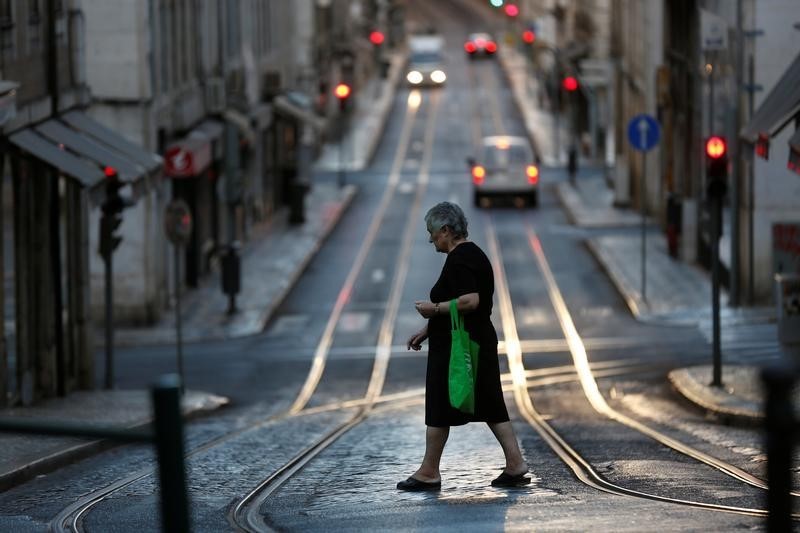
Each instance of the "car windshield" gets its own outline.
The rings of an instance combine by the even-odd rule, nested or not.
[[[530,164],[532,161],[528,150],[522,145],[510,145],[503,149],[493,146],[485,146],[482,162],[487,168],[496,169],[500,169]]]
[[[439,53],[435,51],[417,51],[412,53],[410,60],[411,63],[416,64],[439,63],[441,58]]]

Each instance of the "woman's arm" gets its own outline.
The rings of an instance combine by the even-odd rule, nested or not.
[[[417,310],[423,318],[430,318],[434,316],[449,314],[449,301],[440,302],[418,301],[414,303]],[[464,314],[470,313],[476,310],[479,305],[479,294],[476,292],[462,295],[456,299],[458,311]]]

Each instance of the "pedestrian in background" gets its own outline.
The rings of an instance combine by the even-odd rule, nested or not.
[[[421,466],[411,476],[397,484],[397,489],[413,491],[436,490],[441,488],[440,462],[443,450],[449,435],[450,426],[463,425],[470,422],[485,422],[498,440],[505,456],[506,464],[500,476],[492,481],[493,486],[517,486],[529,483],[528,468],[521,454],[504,400],[500,377],[496,332],[490,318],[493,303],[494,281],[492,266],[484,252],[475,244],[468,240],[467,220],[459,205],[444,201],[431,208],[424,217],[435,251],[448,254],[440,275],[430,292],[430,301],[417,301],[414,306],[422,317],[428,319],[426,325],[407,340],[407,349],[420,350],[423,342],[427,339],[429,343],[427,365],[425,414],[426,432],[426,450]],[[475,387],[475,414],[466,414],[452,407],[449,400],[448,377],[450,354],[450,326],[449,301],[456,299],[459,312],[463,314],[465,327],[471,339],[480,344]]]

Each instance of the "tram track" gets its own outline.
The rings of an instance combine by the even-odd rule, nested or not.
[[[498,240],[490,216],[484,218],[486,223],[489,254],[495,273],[497,293],[504,335],[508,347],[507,354],[509,366],[514,383],[514,396],[515,402],[522,416],[581,482],[597,490],[616,495],[632,497],[714,511],[732,513],[763,518],[767,516],[767,510],[669,497],[633,489],[611,482],[599,474],[590,463],[565,440],[535,408],[526,383],[525,368],[522,358],[522,351],[519,347],[516,324]],[[573,344],[570,349],[575,349],[574,343],[581,341],[576,331],[570,331],[566,324],[571,324],[571,319],[542,251],[539,266],[546,278],[551,298],[567,335],[571,335]],[[573,362],[578,368],[579,379],[581,376],[581,369],[586,362],[577,359]],[[723,473],[737,470],[731,464]],[[591,375],[591,370],[587,365],[584,374]],[[800,515],[793,515],[794,520],[800,520]],[[597,383],[592,378],[595,388]],[[542,246],[537,242],[540,251]]]
[[[434,92],[431,97],[431,108],[425,130],[423,157],[417,177],[416,190],[404,229],[398,264],[393,277],[389,297],[379,331],[372,372],[363,401],[353,417],[326,433],[313,444],[303,450],[250,491],[233,506],[228,514],[229,523],[238,531],[254,532],[263,531],[266,524],[260,510],[264,502],[285,482],[301,470],[309,462],[334,443],[343,435],[367,419],[383,388],[391,354],[391,348],[400,300],[410,266],[412,248],[417,227],[417,221],[421,215],[422,203],[430,177],[429,172],[434,142],[433,134],[441,96],[440,92]],[[292,413],[299,412],[293,409]]]

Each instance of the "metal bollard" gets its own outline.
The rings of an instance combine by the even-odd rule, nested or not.
[[[791,394],[795,379],[795,368],[793,364],[784,361],[777,365],[765,368],[761,373],[766,393],[765,420],[768,489],[767,498],[767,508],[768,512],[767,529],[772,532],[792,531],[792,511],[791,480],[792,454],[794,443],[794,430],[795,420]]]
[[[183,426],[180,401],[181,397],[181,382],[179,377],[173,374],[161,377],[153,389],[155,444],[158,456],[161,497],[162,526],[164,531],[181,533],[190,531],[189,522],[187,489],[184,456]]]

